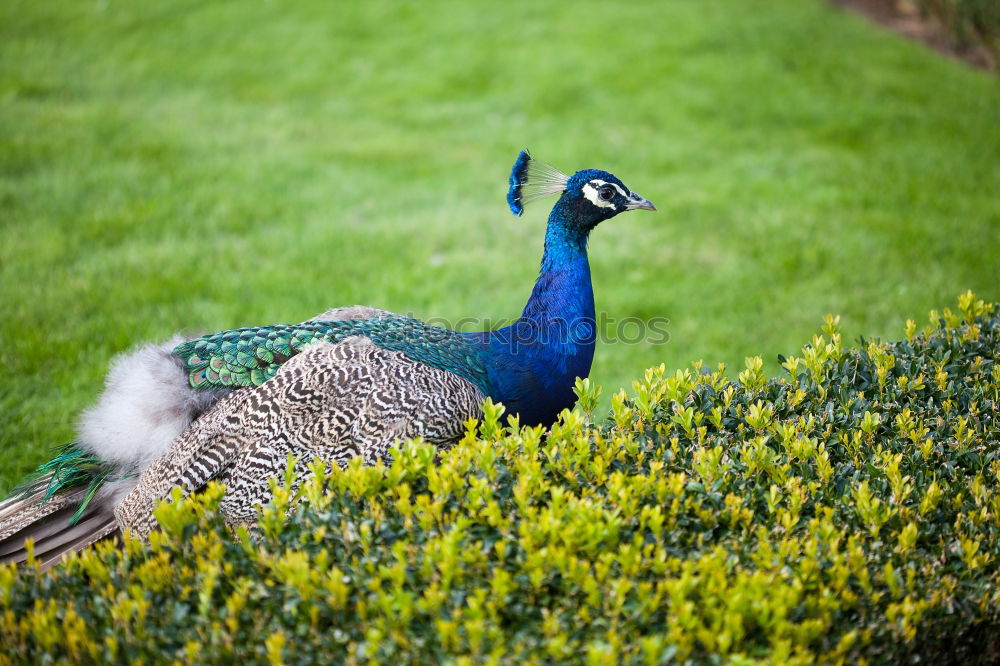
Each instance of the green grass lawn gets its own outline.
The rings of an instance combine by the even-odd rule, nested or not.
[[[300,321],[331,306],[362,303],[428,318],[510,318],[518,314],[537,270],[548,201],[532,204],[520,221],[509,216],[504,199],[508,169],[522,146],[566,172],[589,167],[609,169],[658,206],[660,212],[624,214],[595,231],[591,253],[598,308],[612,317],[669,317],[669,344],[601,344],[592,377],[610,392],[660,361],[672,369],[696,360],[742,365],[743,357],[760,353],[777,373],[776,354],[793,352],[829,312],[842,313],[846,336],[899,336],[904,318],[919,319],[970,287],[986,300],[1000,300],[1000,86],[996,78],[948,60],[817,0],[730,2],[419,3],[237,2],[6,1],[0,7],[0,365],[0,491],[46,457],[48,447],[71,440],[76,415],[98,395],[109,358],[140,341],[246,325]]]

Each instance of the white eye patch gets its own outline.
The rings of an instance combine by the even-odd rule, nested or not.
[[[606,201],[600,198],[599,193],[599,188],[605,185],[610,185],[614,187],[622,197],[628,199],[629,195],[619,185],[598,179],[590,181],[582,187],[582,193],[586,199],[596,206],[604,208],[615,208],[616,206],[610,201]]]

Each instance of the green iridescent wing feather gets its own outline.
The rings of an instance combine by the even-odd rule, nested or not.
[[[322,341],[336,343],[348,337],[358,335],[369,337],[375,345],[388,350],[401,352],[413,360],[462,376],[487,393],[487,374],[478,350],[459,333],[427,325],[421,321],[396,315],[360,320],[334,321],[311,321],[296,325],[280,325],[237,329],[218,333],[187,342],[174,349],[173,353],[185,362],[190,384],[193,388],[207,390],[256,386],[270,379],[285,361],[311,343]]]

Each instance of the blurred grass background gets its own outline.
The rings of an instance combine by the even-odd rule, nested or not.
[[[537,3],[354,3],[254,1],[72,2],[6,0],[0,7],[0,364],[0,491],[44,459],[48,447],[71,440],[76,414],[96,398],[110,358],[142,340],[162,340],[176,331],[213,331],[245,325],[300,321],[331,306],[361,303],[428,318],[515,318],[536,276],[548,201],[533,204],[521,220],[512,219],[503,200],[509,166],[522,146],[566,172],[589,167],[608,169],[660,207],[658,213],[630,213],[599,227],[590,241],[597,305],[612,317],[669,317],[669,344],[601,344],[592,375],[608,394],[660,361],[674,369],[697,359],[741,368],[744,356],[762,354],[777,373],[776,354],[796,352],[828,312],[841,313],[847,336],[900,336],[902,321],[947,304],[969,287],[986,299],[1000,300],[1000,87],[996,78],[935,54],[818,0]]]

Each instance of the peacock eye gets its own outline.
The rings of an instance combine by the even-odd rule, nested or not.
[[[610,201],[614,196],[614,190],[609,186],[604,186],[599,191],[599,195],[602,200],[606,201]]]

